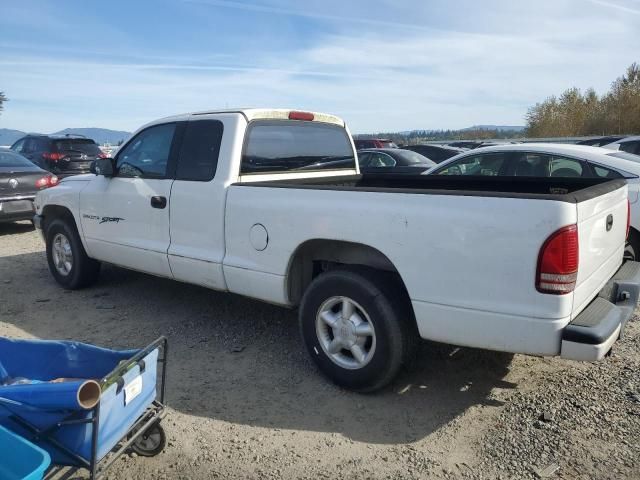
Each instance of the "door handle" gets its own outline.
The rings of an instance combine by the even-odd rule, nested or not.
[[[154,208],[163,209],[167,206],[167,201],[166,197],[162,196],[152,196],[150,201],[151,205]]]

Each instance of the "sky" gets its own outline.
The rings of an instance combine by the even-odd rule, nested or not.
[[[327,112],[343,116],[354,133],[459,128],[480,124],[524,125],[527,108],[570,87],[595,88],[600,94],[635,61],[640,62],[640,0],[351,0],[111,0],[107,1],[65,0],[2,0],[0,11],[0,89],[9,99],[0,115],[0,127],[48,133],[68,127],[99,127],[131,131],[154,119],[173,114],[219,108],[274,107]]]

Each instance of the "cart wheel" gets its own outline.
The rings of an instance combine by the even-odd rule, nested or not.
[[[135,442],[131,446],[131,450],[140,456],[151,457],[155,456],[162,452],[166,444],[166,435],[163,427],[156,423],[156,424],[148,428],[146,432],[139,436]]]

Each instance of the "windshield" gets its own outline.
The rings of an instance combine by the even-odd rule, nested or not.
[[[20,155],[9,151],[0,151],[0,167],[36,167],[33,163],[28,160]]]
[[[97,155],[101,153],[101,151],[97,145],[93,140],[89,139],[66,139],[62,140],[57,140],[53,142],[59,152],[75,151],[91,155]]]
[[[261,121],[252,123],[247,134],[247,140],[242,160],[241,173],[252,173],[279,172],[303,169],[307,170],[320,169],[355,169],[355,156],[348,136],[345,129],[339,126],[317,122],[282,121]]]

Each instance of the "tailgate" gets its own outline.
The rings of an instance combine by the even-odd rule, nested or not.
[[[578,223],[579,253],[579,264],[577,282],[574,297],[572,318],[578,315],[598,293],[606,283],[618,269],[622,262],[626,238],[627,222],[627,185],[615,190],[590,199],[581,201],[576,204]]]

